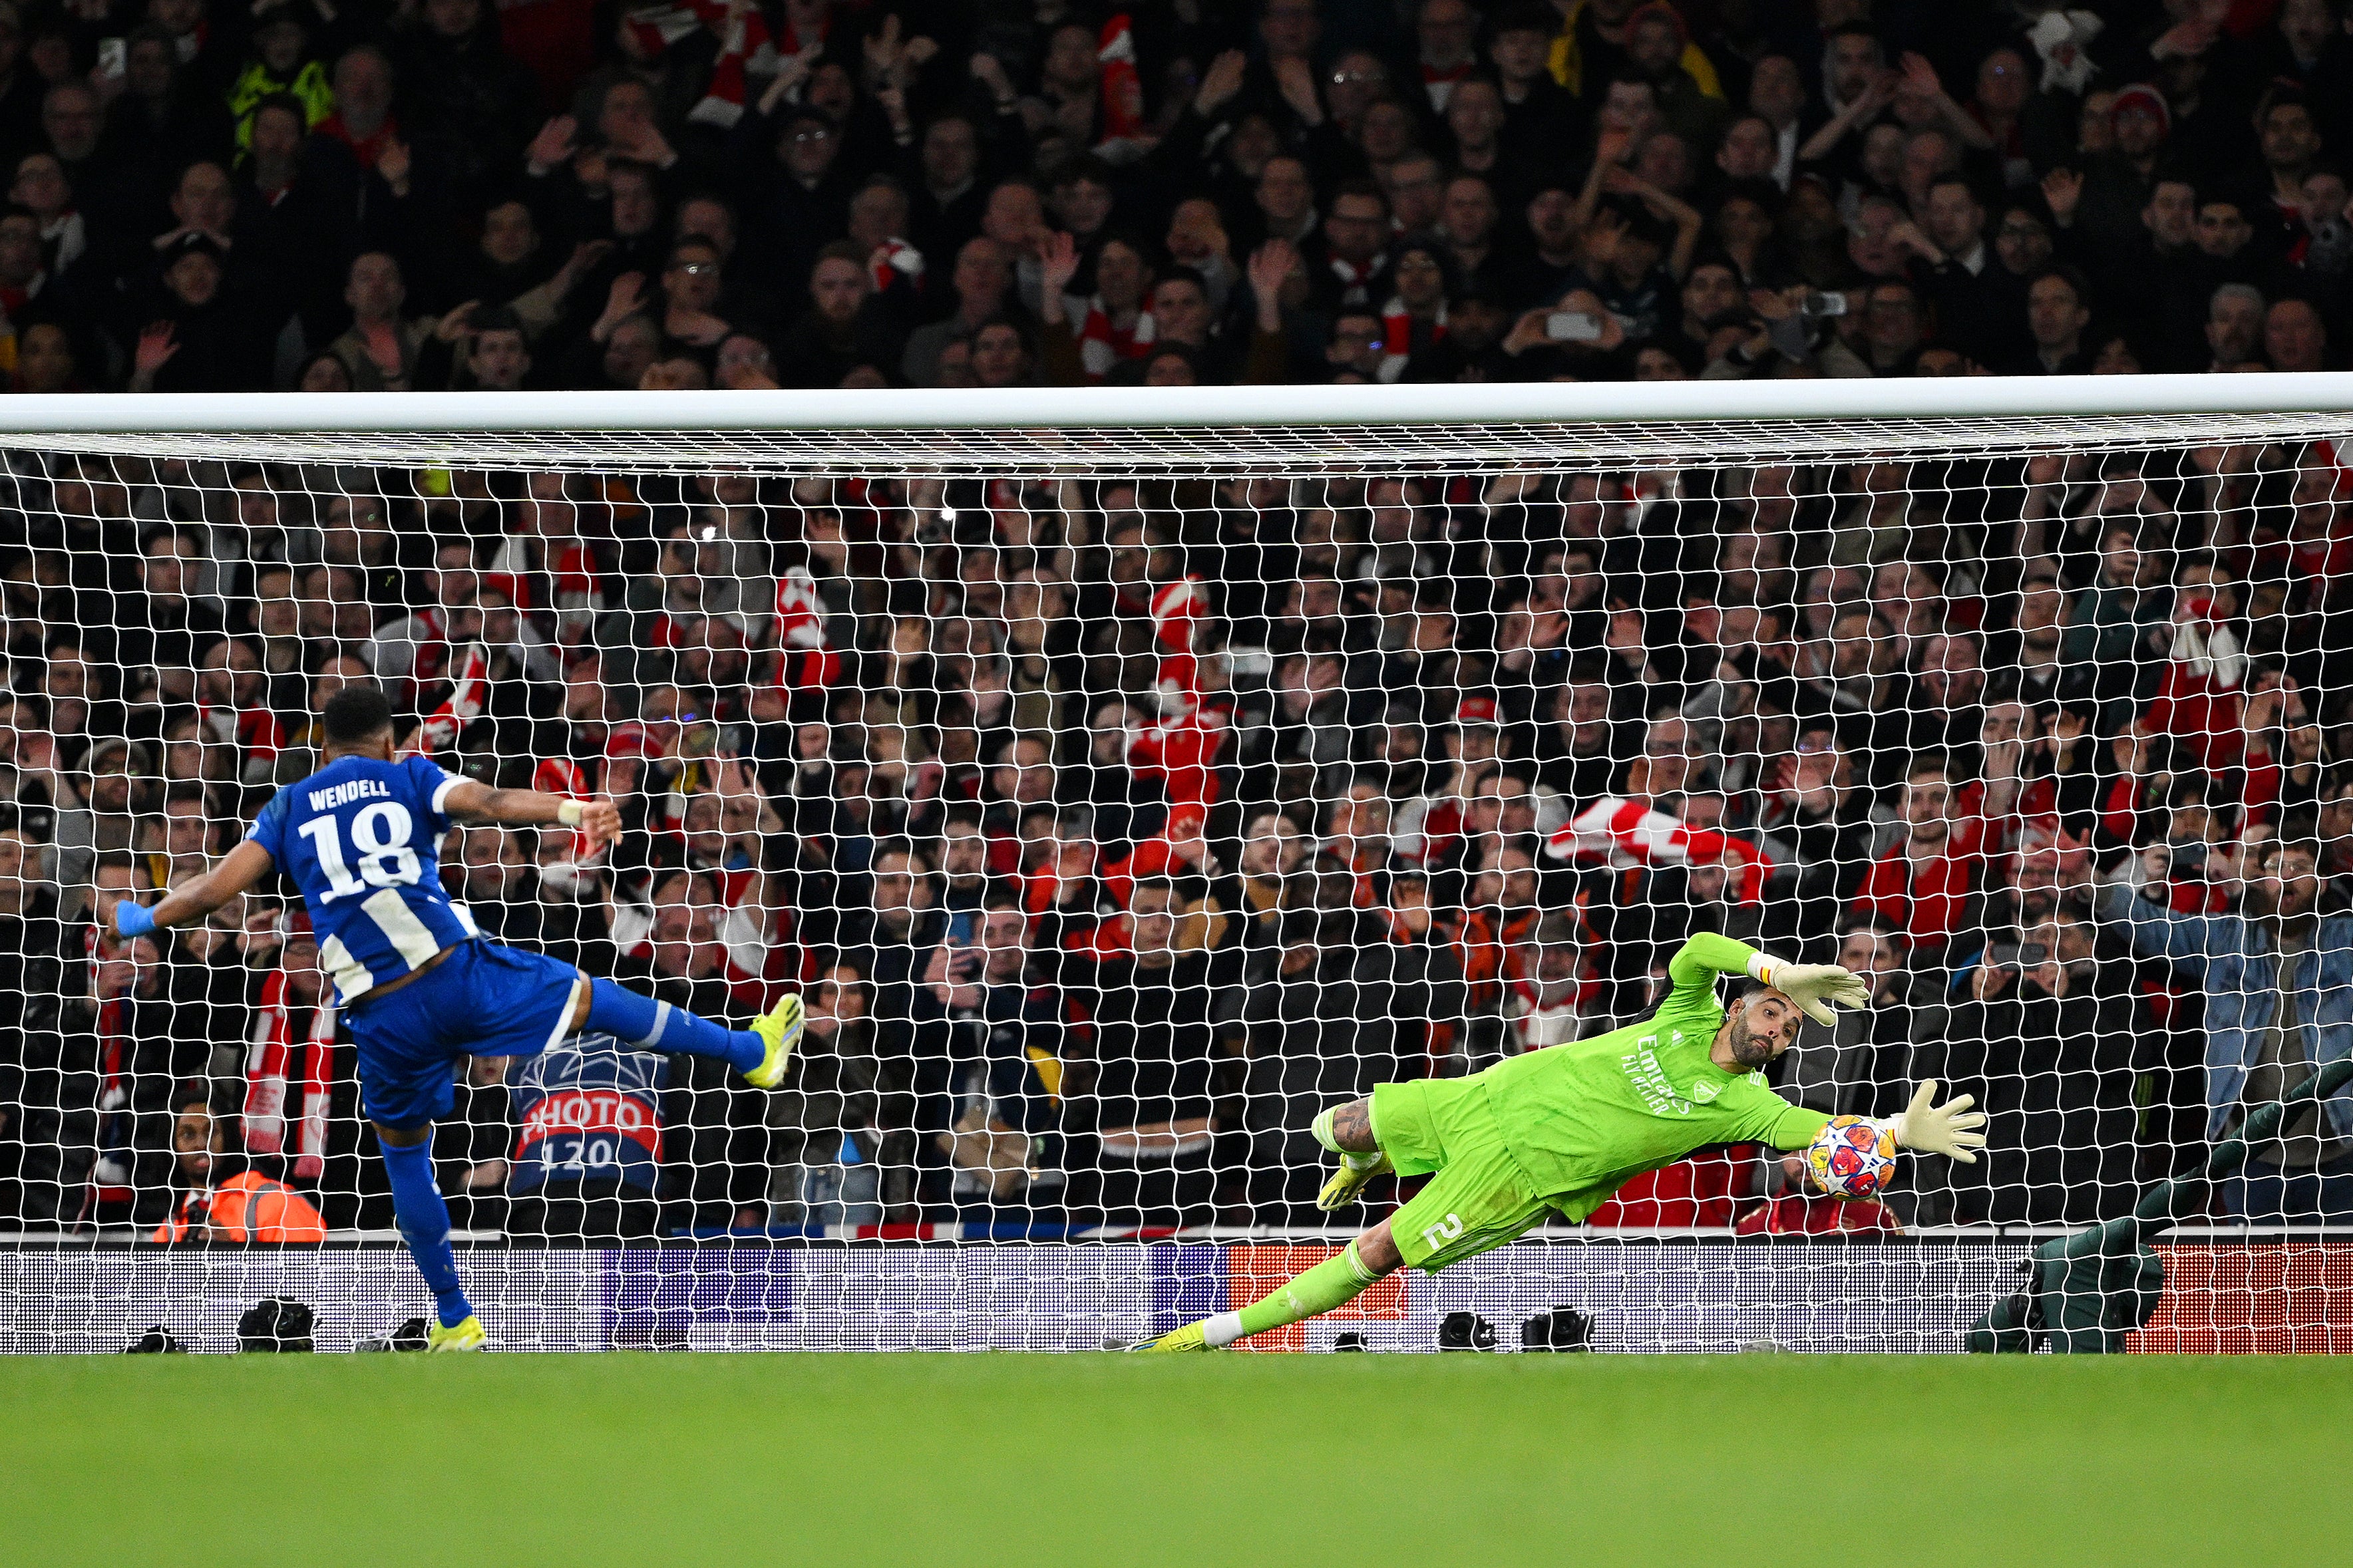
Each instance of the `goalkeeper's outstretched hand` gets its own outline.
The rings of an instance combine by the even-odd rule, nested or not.
[[[1781,964],[1771,969],[1768,984],[1790,997],[1808,1016],[1820,1024],[1833,1024],[1836,1016],[1830,1004],[1834,1002],[1851,1008],[1862,1008],[1869,1005],[1869,989],[1862,978],[1836,964]]]
[[[1939,1086],[1935,1079],[1921,1081],[1908,1108],[1894,1121],[1893,1129],[1898,1146],[1915,1152],[1943,1154],[1965,1163],[1975,1163],[1977,1151],[1986,1146],[1986,1137],[1978,1131],[1988,1120],[1985,1114],[1971,1110],[1975,1099],[1967,1093],[1956,1096],[1940,1107],[1931,1103]]]

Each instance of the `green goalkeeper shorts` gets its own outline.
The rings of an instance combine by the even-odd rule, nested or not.
[[[1489,1108],[1484,1084],[1476,1079],[1429,1079],[1379,1085],[1372,1094],[1373,1131],[1401,1177],[1433,1173],[1432,1179],[1389,1218],[1392,1237],[1405,1263],[1431,1275],[1458,1260],[1505,1245],[1551,1216],[1552,1205],[1534,1192],[1525,1173],[1510,1153]]]

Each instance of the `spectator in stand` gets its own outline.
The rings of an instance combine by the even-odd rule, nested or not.
[[[1864,978],[1872,990],[1871,1008],[1842,1014],[1831,1028],[1799,1041],[1782,1074],[1782,1086],[1799,1103],[1837,1115],[1877,1115],[1892,1087],[1908,1082],[1909,1058],[1914,1037],[1913,993],[1934,988],[1907,971],[1907,942],[1900,931],[1873,916],[1849,921],[1834,962]]]
[[[1513,963],[1516,977],[1507,985],[1504,1011],[1507,1032],[1506,1054],[1518,1054],[1575,1040],[1585,1032],[1584,1006],[1590,999],[1587,956],[1576,917],[1553,911],[1535,923]]]
[[[2266,844],[2256,859],[2242,913],[2181,913],[2147,901],[2126,879],[2093,890],[2084,855],[2073,856],[2064,873],[2100,924],[2128,939],[2135,952],[2168,966],[2184,984],[2199,987],[2206,1000],[2208,1139],[2220,1140],[2253,1108],[2280,1098],[2319,1065],[2345,1055],[2353,993],[2353,917],[2321,912],[2317,845],[2303,838]],[[2252,1152],[2246,1170],[2224,1184],[2231,1214],[2269,1223],[2339,1223],[2353,1211],[2353,1161],[2345,1145],[2353,1133],[2353,1097],[2342,1093],[2292,1118],[2275,1140]]]
[[[1070,1066],[1063,1092],[1071,1209],[1115,1224],[1196,1224],[1214,1208],[1218,1182],[1211,1170],[1213,1087],[1219,1064],[1237,1033],[1235,974],[1229,954],[1177,950],[1177,888],[1165,878],[1138,882],[1123,918],[1125,952],[1100,960],[1070,988],[1071,1000],[1091,1026],[1092,1044]]]
[[[45,851],[14,806],[0,805],[0,1215],[39,1228],[74,1220],[79,1205],[79,1193],[68,1194],[63,1159],[67,1113],[84,1099],[91,1064],[87,1038],[69,1035],[68,996],[86,995],[89,988],[68,981],[69,965],[82,960],[81,932],[58,919],[55,889],[44,886],[40,860]]]
[[[918,1202],[967,1217],[1002,1224],[1054,1205],[1062,1177],[1060,1161],[1060,1106],[1057,1089],[1066,1069],[1066,1006],[1059,990],[1030,973],[1029,923],[1014,898],[998,893],[979,914],[968,942],[936,948],[915,998],[915,1127],[932,1147],[919,1151],[918,1164],[937,1173],[917,1184]]]
[[[150,1239],[159,1243],[222,1242],[278,1245],[322,1243],[328,1238],[326,1225],[316,1208],[295,1189],[246,1167],[236,1141],[236,1119],[214,1113],[207,1089],[198,1085],[173,1097],[171,1145],[175,1163],[174,1185],[178,1192],[168,1216],[156,1227]]]
[[[350,374],[353,388],[360,391],[406,390],[412,387],[420,353],[430,336],[432,321],[403,319],[401,311],[408,295],[398,259],[384,252],[369,252],[352,260],[345,287],[345,302],[352,308],[352,327],[329,347]]]
[[[1984,863],[1987,826],[1982,818],[1972,816],[1957,820],[1949,763],[1942,753],[1921,753],[1907,769],[1899,805],[1900,837],[1872,864],[1854,900],[1854,912],[1889,922],[1916,956],[1941,952],[1956,932]]]
[[[1354,910],[1288,914],[1275,947],[1259,959],[1263,974],[1247,994],[1240,1014],[1250,1059],[1245,1090],[1254,1179],[1250,1201],[1261,1222],[1308,1223],[1323,1172],[1304,1127],[1318,1108],[1360,1096],[1373,1084],[1423,1076],[1429,1071],[1433,1028],[1463,1016],[1461,973],[1448,946],[1385,940]]]
[[[913,385],[934,385],[942,354],[950,342],[969,342],[983,325],[1006,310],[1014,278],[1002,248],[996,240],[976,235],[957,249],[950,282],[955,304],[948,314],[910,331],[899,367],[906,381]]]
[[[1870,792],[1858,787],[1852,763],[1830,726],[1810,723],[1799,731],[1792,752],[1776,762],[1758,820],[1763,847],[1784,879],[1774,925],[1810,949],[1826,948],[1831,930],[1877,858]]]

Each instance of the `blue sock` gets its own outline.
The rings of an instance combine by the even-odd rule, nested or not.
[[[450,1226],[447,1206],[434,1182],[428,1142],[406,1147],[382,1146],[382,1154],[390,1179],[398,1229],[436,1300],[438,1320],[443,1327],[453,1327],[473,1312],[459,1278],[449,1237]]]
[[[586,1026],[613,1035],[628,1045],[645,1050],[691,1054],[724,1060],[742,1072],[757,1067],[765,1056],[766,1043],[752,1031],[733,1029],[632,992],[605,978],[591,980],[591,1003]]]

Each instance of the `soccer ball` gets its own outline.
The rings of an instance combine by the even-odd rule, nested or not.
[[[1892,1132],[1862,1117],[1840,1116],[1832,1119],[1804,1150],[1806,1163],[1816,1184],[1829,1194],[1842,1199],[1876,1199],[1892,1180],[1897,1149]]]

